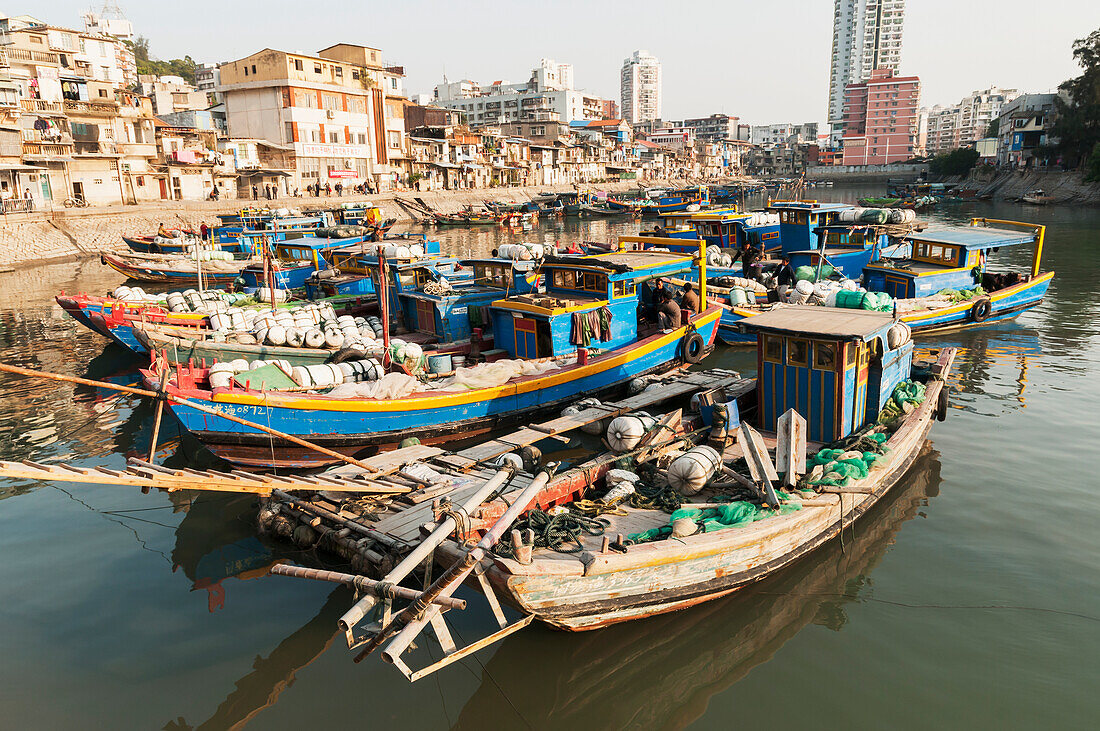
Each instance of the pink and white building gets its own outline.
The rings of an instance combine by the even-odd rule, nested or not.
[[[867,80],[846,86],[843,109],[843,165],[875,165],[908,160],[917,154],[920,95],[920,79],[915,76],[895,76],[891,69],[875,69]]]

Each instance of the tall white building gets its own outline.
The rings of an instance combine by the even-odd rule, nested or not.
[[[630,57],[625,59],[621,71],[621,117],[632,124],[660,119],[662,114],[661,105],[661,65],[658,59],[644,50],[637,50]]]
[[[904,0],[835,0],[834,23],[831,63],[828,119],[831,125],[838,126],[842,122],[845,87],[851,83],[858,83],[868,79],[873,69],[890,69],[897,72],[899,66],[904,16]]]

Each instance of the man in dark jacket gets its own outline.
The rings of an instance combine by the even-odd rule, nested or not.
[[[746,241],[739,250],[732,257],[733,261],[740,259],[742,263],[742,270],[744,278],[754,279],[758,279],[760,272],[760,267],[758,263],[763,253]]]
[[[684,286],[684,290],[680,300],[680,305],[681,309],[693,312],[699,312],[700,300],[698,293],[695,292],[693,283],[687,282]]]

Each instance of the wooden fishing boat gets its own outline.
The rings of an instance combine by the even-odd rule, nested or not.
[[[280,432],[300,436],[327,447],[355,454],[392,446],[413,435],[433,443],[471,436],[571,402],[579,392],[594,395],[616,393],[635,377],[666,371],[683,362],[698,362],[712,346],[721,309],[714,307],[690,315],[682,326],[663,333],[648,323],[639,324],[637,285],[649,279],[685,271],[696,265],[690,256],[661,252],[617,252],[589,257],[543,261],[546,294],[513,295],[493,302],[489,309],[497,349],[503,350],[513,366],[483,372],[458,374],[469,381],[433,381],[428,387],[397,398],[334,397],[326,395],[209,388],[205,369],[180,369],[168,386],[169,392],[233,413],[248,414]],[[331,462],[331,458],[277,443],[273,454],[270,436],[176,403],[170,407],[186,428],[213,452],[231,462],[260,466],[315,466]],[[394,386],[420,388],[414,381]],[[522,374],[501,382],[508,372]]]
[[[1035,205],[1046,205],[1054,202],[1055,198],[1041,189],[1034,189],[1021,196],[1019,200],[1024,203]]]
[[[201,268],[202,276],[206,283],[212,286],[232,284],[243,269],[257,261],[251,259],[227,261],[204,261],[197,264],[194,259],[174,256],[102,253],[100,259],[103,264],[136,281],[182,285],[191,284],[197,280]]]
[[[876,244],[869,252],[876,258],[863,267],[863,281],[868,291],[888,293],[894,299],[894,312],[916,334],[986,326],[1012,319],[1042,302],[1055,273],[1040,272],[1045,226],[1022,222],[976,218],[967,226],[939,226],[913,232],[887,246]],[[724,313],[718,338],[726,344],[745,344],[753,342],[754,334],[739,327],[742,323],[766,310],[787,307],[783,304],[731,307]],[[988,269],[988,257],[1002,247],[1034,246],[1030,274],[1007,269],[998,273]],[[817,266],[820,252],[814,252],[809,264]],[[828,230],[844,228],[838,225],[822,228]],[[825,260],[833,261],[832,254],[825,254]],[[851,252],[859,254],[859,246]]]
[[[632,207],[621,207],[613,208],[607,205],[598,205],[582,203],[577,205],[577,210],[582,216],[597,217],[612,217],[633,216],[638,215],[638,210]]]

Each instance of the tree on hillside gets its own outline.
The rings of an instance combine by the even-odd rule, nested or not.
[[[998,136],[999,132],[999,119],[994,117],[988,125],[984,136],[987,138],[992,137]]]
[[[1075,161],[1084,161],[1100,141],[1100,28],[1085,38],[1076,40],[1073,45],[1073,57],[1084,70],[1082,74],[1061,84],[1059,89],[1069,95],[1068,101],[1056,97],[1055,104],[1059,115],[1052,130],[1052,135],[1058,138],[1064,155]]]
[[[197,65],[188,54],[182,59],[174,59],[166,61],[156,60],[150,57],[150,44],[149,39],[143,36],[139,36],[129,44],[134,52],[138,75],[153,75],[160,76],[164,75],[179,76],[192,86],[196,81],[196,69]]]
[[[964,176],[974,167],[980,156],[977,150],[973,148],[959,148],[948,152],[939,154],[929,162],[929,169],[933,174],[948,176]]]

